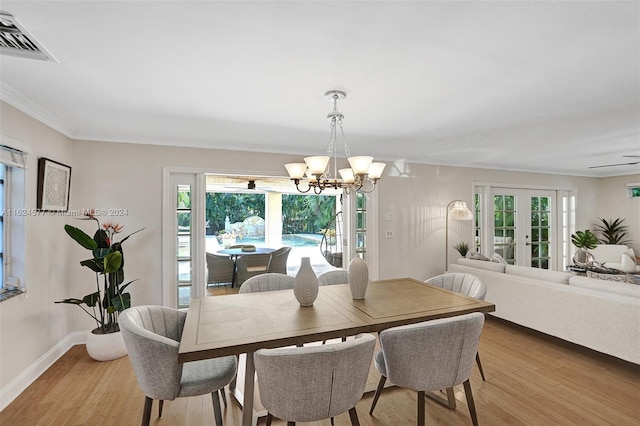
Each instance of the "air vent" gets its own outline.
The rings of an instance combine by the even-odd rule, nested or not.
[[[14,16],[6,12],[0,11],[0,54],[5,55],[10,55],[48,61],[59,62],[25,29]]]

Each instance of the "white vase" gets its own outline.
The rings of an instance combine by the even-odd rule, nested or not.
[[[97,361],[110,361],[121,357],[127,354],[127,352],[122,334],[119,330],[118,332],[103,334],[94,334],[93,332],[89,333],[86,339],[86,349],[91,358]]]
[[[311,266],[309,257],[303,257],[301,260],[301,266],[295,278],[294,287],[294,294],[301,306],[311,306],[317,297],[319,285],[317,277]]]
[[[353,300],[361,300],[365,298],[365,296],[368,284],[368,267],[366,262],[358,256],[354,257],[348,265],[348,280]]]

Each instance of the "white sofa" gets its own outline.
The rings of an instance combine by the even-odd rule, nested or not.
[[[454,264],[449,265],[448,271],[468,273],[478,276],[487,286],[486,300],[495,304],[496,310],[492,315],[547,334],[635,363],[640,365],[640,285],[602,280],[574,275],[572,273],[544,270],[485,261],[461,258]]]
[[[604,262],[604,267],[616,269],[628,273],[640,273],[640,265],[635,265],[635,253],[625,245],[599,245],[590,251],[597,262],[601,264]]]

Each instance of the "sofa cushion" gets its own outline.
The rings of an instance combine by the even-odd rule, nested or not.
[[[580,276],[572,276],[569,280],[569,285],[601,291],[609,293],[613,293],[636,297],[640,298],[640,285],[636,285],[624,282],[621,282],[605,280]]]
[[[474,267],[479,269],[483,269],[496,272],[505,273],[505,264],[498,263],[471,259],[459,258],[457,261],[458,264],[464,265],[470,267]]]
[[[505,269],[505,273],[520,276],[564,284],[568,284],[568,281],[572,274],[567,272],[555,271],[536,268],[513,265],[506,265]]]

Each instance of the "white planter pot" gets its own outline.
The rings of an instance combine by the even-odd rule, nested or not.
[[[106,334],[95,334],[92,332],[87,336],[86,343],[86,349],[91,358],[97,361],[110,361],[121,357],[127,354],[127,352],[121,332],[119,330],[118,332]]]

